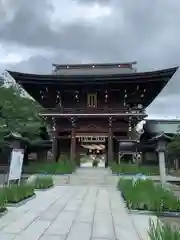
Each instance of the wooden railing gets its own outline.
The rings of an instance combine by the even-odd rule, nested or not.
[[[85,114],[102,113],[129,113],[134,111],[132,110],[128,110],[124,108],[92,108],[66,108],[60,107],[62,108],[49,108],[45,109],[42,113],[67,113],[65,114],[74,113]],[[134,110],[135,112],[134,113],[140,113],[144,114],[146,112],[138,110]]]

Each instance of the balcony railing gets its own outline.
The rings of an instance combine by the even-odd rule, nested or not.
[[[124,108],[66,108],[60,107],[62,108],[48,108],[43,111],[42,114],[49,113],[54,114],[52,113],[73,114],[93,114],[110,113],[134,113],[145,114],[145,111],[143,110],[128,110]]]

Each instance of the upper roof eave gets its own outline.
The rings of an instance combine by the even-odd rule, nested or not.
[[[73,81],[81,81],[81,79],[85,80],[85,78],[88,79],[99,80],[103,79],[103,80],[107,79],[108,80],[114,78],[112,79],[116,79],[119,81],[136,80],[134,79],[139,80],[138,79],[146,81],[147,78],[151,78],[151,79],[155,78],[159,78],[161,82],[160,76],[161,77],[169,77],[169,79],[173,76],[176,71],[177,71],[178,67],[175,67],[171,68],[160,70],[145,72],[141,72],[117,74],[113,74],[93,75],[68,75],[56,74],[58,75],[52,74],[33,74],[18,72],[7,70],[6,71],[18,82],[25,82],[26,80],[41,81],[50,81],[65,80],[65,81],[69,79]]]

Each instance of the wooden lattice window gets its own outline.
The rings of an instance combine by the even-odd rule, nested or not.
[[[88,107],[93,108],[97,108],[97,93],[91,93],[87,95],[87,103]]]

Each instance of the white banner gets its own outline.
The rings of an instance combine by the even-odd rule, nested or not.
[[[11,155],[10,167],[8,179],[8,182],[12,180],[20,180],[22,171],[23,162],[24,154],[24,150],[22,149],[13,149]]]

